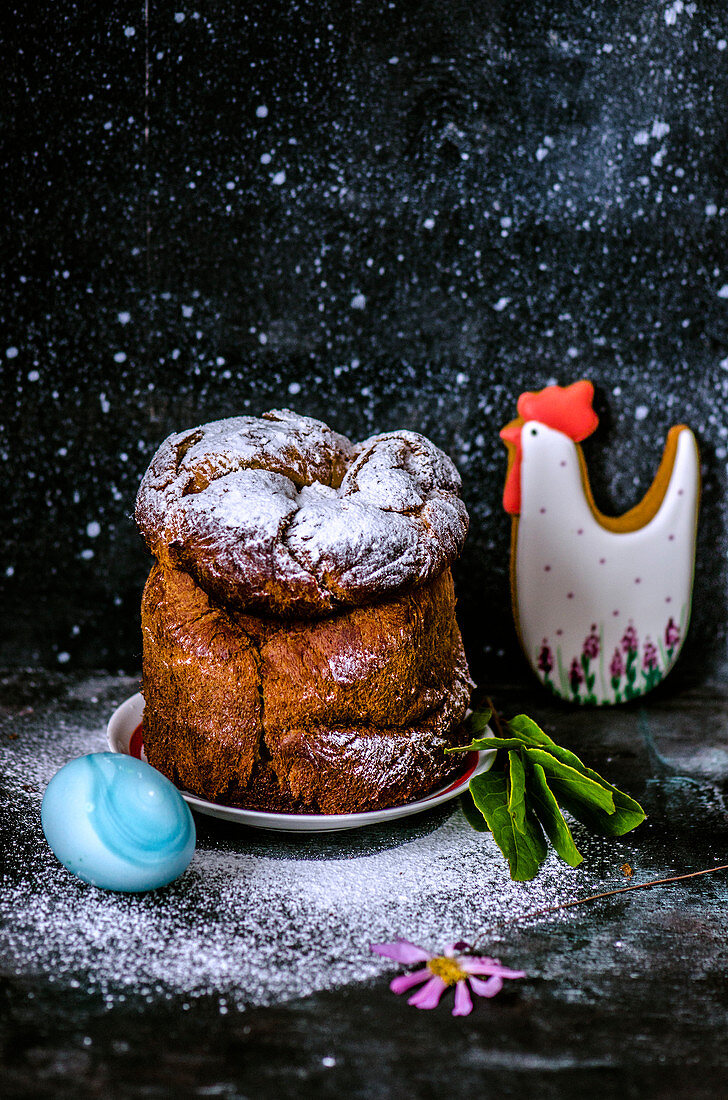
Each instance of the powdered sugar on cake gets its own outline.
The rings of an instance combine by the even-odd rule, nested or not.
[[[427,581],[458,556],[467,531],[467,513],[459,496],[460,478],[452,461],[426,438],[408,430],[376,436],[355,446],[321,422],[283,410],[266,413],[263,418],[239,417],[214,422],[168,437],[158,450],[141,484],[135,516],[153,554],[189,571],[208,593],[235,605],[265,612],[321,615],[341,607],[358,605]]]

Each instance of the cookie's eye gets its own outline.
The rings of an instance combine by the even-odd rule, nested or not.
[[[533,436],[537,436],[539,434],[537,429],[536,428],[532,428],[529,433]]]

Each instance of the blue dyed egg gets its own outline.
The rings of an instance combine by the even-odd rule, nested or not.
[[[151,890],[171,882],[186,869],[194,852],[196,836],[194,823],[188,806],[172,783],[147,763],[121,754],[107,752],[87,755],[70,761],[53,778],[46,789],[41,810],[42,826],[49,845],[62,864],[84,881],[109,890],[132,892]]]

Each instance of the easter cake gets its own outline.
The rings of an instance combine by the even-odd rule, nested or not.
[[[391,432],[354,444],[319,421],[284,410],[253,417],[230,418],[172,435],[162,443],[141,483],[134,516],[155,561],[142,597],[144,740],[148,761],[180,786],[212,801],[274,811],[340,813],[382,808],[415,799],[442,783],[459,764],[442,750],[457,741],[471,686],[456,617],[451,565],[462,547],[468,525],[458,474],[451,460],[425,437],[409,431]]]

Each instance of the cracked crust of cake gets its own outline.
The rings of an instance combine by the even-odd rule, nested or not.
[[[459,554],[468,529],[467,513],[459,496],[460,478],[451,460],[425,437],[406,431],[378,435],[356,445],[318,421],[284,410],[267,413],[261,418],[241,417],[218,421],[168,437],[160,447],[141,483],[134,516],[150,549],[159,560],[189,572],[207,593],[232,606],[278,616],[323,616],[428,583]]]

